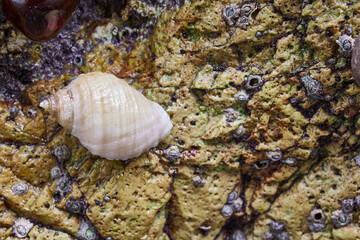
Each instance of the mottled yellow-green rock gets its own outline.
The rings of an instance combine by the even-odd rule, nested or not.
[[[42,146],[24,146],[18,147],[14,145],[0,145],[0,163],[9,168],[19,177],[27,181],[33,185],[39,185],[50,181],[50,170],[56,165],[56,161],[50,152],[49,149]]]
[[[125,166],[122,162],[117,162],[122,166],[112,172],[107,180],[100,185],[88,200],[89,207],[86,213],[90,220],[103,236],[107,237],[110,236],[116,239],[137,239],[146,238],[154,239],[161,236],[161,232],[165,222],[165,215],[163,209],[165,205],[170,198],[171,194],[169,191],[171,180],[169,173],[161,164],[158,157],[153,154],[146,154]],[[158,232],[153,230],[158,228]]]
[[[19,179],[7,168],[1,167],[0,182],[1,189],[0,194],[4,197],[7,204],[11,209],[26,216],[43,222],[43,223],[53,227],[63,229],[75,236],[79,228],[79,221],[76,216],[72,216],[68,213],[55,207],[54,201],[47,185],[42,189],[33,186]],[[19,192],[16,188],[19,184],[26,187],[22,187],[22,191]]]
[[[49,229],[42,227],[40,227],[37,225],[32,228],[28,235],[29,239],[30,240],[66,240],[71,239],[71,236],[63,232],[55,230]]]
[[[33,144],[40,143],[42,142],[45,135],[45,128],[43,116],[41,112],[32,107],[26,106],[21,106],[20,104],[7,106],[7,104],[1,101],[0,106],[0,141],[5,142],[17,142]],[[11,116],[10,111],[14,113]]]
[[[0,223],[0,239],[14,239],[11,226],[16,216],[26,216],[54,229],[36,225],[29,234],[29,239],[66,239],[77,236],[86,216],[90,221],[85,223],[96,228],[103,238],[122,239],[212,239],[238,239],[242,232],[250,239],[261,239],[264,233],[274,234],[271,228],[272,221],[285,224],[283,234],[289,234],[289,239],[358,239],[358,208],[353,209],[353,221],[347,226],[335,229],[331,221],[332,212],[341,209],[341,200],[357,197],[359,181],[358,168],[354,159],[359,153],[360,139],[360,88],[354,81],[350,67],[351,51],[346,49],[345,37],[352,42],[360,32],[360,3],[356,1],[325,0],[305,1],[276,0],[242,1],[159,1],[155,4],[145,1],[128,0],[123,7],[107,0],[99,8],[106,17],[84,23],[71,43],[74,47],[87,41],[91,43],[91,51],[84,49],[85,55],[80,66],[74,68],[73,63],[65,63],[69,72],[57,77],[48,75],[36,82],[19,79],[1,79],[0,88]],[[159,103],[168,113],[174,126],[169,137],[152,150],[129,162],[109,161],[90,154],[71,134],[60,127],[56,120],[38,107],[40,102],[67,84],[77,74],[92,71],[108,72],[125,79],[148,98]],[[10,59],[5,71],[15,72],[23,66],[11,66],[13,57],[21,52],[30,56],[26,61],[37,67],[44,56],[46,46],[41,43],[32,43],[8,24],[0,22],[0,53]],[[227,204],[229,193],[235,190],[244,202],[241,211],[226,217],[221,216],[221,209]],[[314,207],[323,209],[327,225],[317,232],[309,228],[308,215]],[[70,201],[79,201],[84,209],[76,214],[69,213],[66,204]],[[28,191],[21,196],[14,194],[13,186],[17,184],[26,184]],[[67,32],[62,32],[62,40],[50,45],[55,48],[67,42]],[[261,80],[258,86],[250,87],[248,80],[252,75]],[[168,155],[168,149],[177,149],[176,161]],[[7,101],[8,93],[25,97]],[[92,15],[82,4],[77,11]],[[270,158],[273,151],[281,155],[280,159]],[[67,191],[58,189],[63,180]],[[232,19],[228,16],[232,11],[239,15]],[[245,94],[245,101],[237,98],[240,93]],[[52,168],[59,176],[50,177]],[[240,135],[236,131],[241,127],[245,128]],[[76,54],[71,48],[67,54]]]
[[[334,238],[334,240],[345,240],[356,239],[360,239],[360,228],[357,226],[348,226],[341,228],[337,229],[333,229],[332,233]]]
[[[354,161],[346,160],[346,156],[341,158],[328,158],[317,164],[315,168],[306,176],[300,181],[294,184],[291,189],[279,196],[272,204],[271,208],[265,215],[277,221],[285,223],[289,232],[294,239],[300,239],[305,233],[309,232],[309,226],[307,217],[316,204],[322,209],[327,219],[327,228],[331,227],[331,221],[330,217],[332,212],[340,208],[339,201],[351,197],[355,197],[358,193],[358,184],[359,178]],[[342,231],[334,230],[338,236],[342,236]],[[257,230],[257,223],[255,226]]]
[[[16,213],[7,208],[4,202],[2,201],[0,201],[0,227],[2,228],[6,227],[10,227],[13,223],[15,220],[17,216]]]
[[[12,230],[11,228],[0,228],[0,239],[3,240],[7,238],[11,234]]]
[[[221,210],[226,203],[228,195],[238,183],[241,187],[241,180],[235,171],[227,171],[226,167],[217,169],[215,168],[199,168],[199,174],[194,174],[195,168],[193,167],[182,166],[178,168],[178,172],[174,180],[173,187],[173,196],[170,207],[170,226],[171,236],[176,239],[213,239],[220,231],[222,226],[228,218],[221,215]],[[196,187],[193,181],[195,176],[200,176],[206,181],[202,187]],[[208,234],[204,234],[201,229],[201,226],[209,228]],[[178,226],[179,221],[184,224]]]

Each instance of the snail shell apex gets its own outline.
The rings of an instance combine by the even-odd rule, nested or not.
[[[126,82],[110,74],[98,72],[94,72],[86,74],[81,74],[66,87],[58,91],[47,100],[41,103],[40,106],[49,111],[50,114],[56,117],[59,123],[67,130],[80,140],[81,144],[89,150],[92,154],[101,156],[110,160],[125,160],[136,157],[153,147],[157,146],[160,141],[167,137],[170,133],[172,126],[169,116],[159,104],[149,100]]]

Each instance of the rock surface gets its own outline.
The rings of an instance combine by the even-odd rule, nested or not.
[[[285,0],[265,1],[140,1],[84,0],[71,21],[57,37],[49,42],[35,43],[25,38],[0,15],[0,239],[17,239],[16,234],[25,233],[27,239],[169,239],[359,239],[358,217],[360,207],[359,186],[360,102],[360,89],[351,74],[351,44],[360,32],[360,3],[356,1],[293,1]],[[105,71],[125,79],[148,98],[161,104],[169,115],[174,126],[170,136],[149,152],[129,162],[109,161],[93,156],[73,137],[37,106],[52,93],[66,85],[77,74],[91,71]]]

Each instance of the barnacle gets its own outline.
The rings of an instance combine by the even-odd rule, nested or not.
[[[240,113],[235,110],[236,109],[231,108],[226,109],[224,111],[225,117],[227,122],[233,122],[238,118],[239,114]]]
[[[55,167],[51,169],[51,173],[49,174],[51,174],[51,178],[56,179],[60,178],[61,176],[61,169],[57,166],[55,166]]]
[[[359,168],[360,166],[360,155],[357,155],[354,159],[355,163]]]
[[[80,227],[78,234],[77,232],[77,237],[82,240],[94,240],[99,238],[99,236],[95,228],[90,224],[86,221],[82,221]]]
[[[71,199],[71,198],[67,200],[65,205],[67,210],[72,213],[79,214],[82,210],[82,208],[80,202],[74,199]]]
[[[282,159],[281,162],[287,164],[291,165],[295,164],[297,160],[295,159],[297,158],[289,157],[288,158]]]
[[[274,234],[269,231],[265,231],[267,232],[264,232],[261,236],[262,239],[265,240],[274,240],[275,238]]]
[[[252,14],[257,8],[255,3],[246,3],[240,6],[238,3],[233,3],[223,8],[222,13],[223,18],[227,24],[227,25],[232,26],[238,27],[245,30],[252,22],[253,20],[251,16]]]
[[[228,195],[228,199],[227,202],[231,204],[232,203],[237,199],[238,195],[239,194],[235,191],[233,191]]]
[[[224,217],[228,217],[232,215],[233,213],[233,207],[232,209],[231,205],[226,204],[226,206],[225,204],[221,210],[221,215]]]
[[[289,240],[290,238],[290,236],[288,232],[286,231],[285,224],[281,223],[282,222],[271,221],[269,225],[270,227],[270,229],[262,234],[262,239],[265,240],[270,240],[274,239],[279,240]]]
[[[311,98],[318,99],[322,99],[322,95],[323,85],[318,81],[312,78],[308,75],[306,75],[300,79],[301,83],[303,84],[306,90],[307,96]]]
[[[355,40],[350,36],[345,34],[339,37],[336,42],[338,43],[341,48],[343,52],[350,53],[351,53]]]
[[[240,125],[233,133],[233,137],[235,138],[239,138],[243,136],[246,132],[246,128],[245,130],[244,126]]]
[[[266,151],[266,156],[271,160],[275,162],[276,161],[278,161],[282,159],[282,152],[281,150],[278,150],[274,151]]]
[[[332,222],[335,228],[338,228],[343,227],[347,225],[352,221],[353,217],[352,213],[346,213],[342,210],[337,210],[333,212],[331,216]]]
[[[279,222],[275,221],[271,221],[269,225],[270,227],[270,231],[276,234],[279,233],[280,233],[286,230],[285,225],[284,223]]]
[[[28,191],[28,187],[25,183],[21,182],[18,183],[12,186],[11,190],[17,195],[21,196],[27,193]]]
[[[256,75],[250,75],[248,78],[247,76],[246,83],[245,87],[250,90],[253,89],[254,89],[262,85],[263,81],[261,77],[262,76]]]
[[[246,103],[248,101],[249,97],[247,93],[243,90],[240,91],[234,95],[235,100],[242,103]]]
[[[206,179],[200,177],[200,176],[196,176],[193,178],[193,182],[196,187],[203,187],[206,182]]]
[[[269,166],[269,160],[263,160],[261,161],[260,161],[254,164],[253,166],[256,170],[260,170],[265,169]]]
[[[17,219],[16,219],[13,226],[14,232],[15,237],[19,238],[23,238],[27,237],[28,234],[33,227],[34,225],[29,219],[23,218],[19,218]]]
[[[345,213],[349,213],[353,212],[355,205],[354,199],[350,198],[346,199],[345,199],[341,201],[341,210]]]
[[[56,158],[57,158],[59,162],[63,162],[68,160],[69,159],[71,155],[71,151],[68,146],[64,145],[56,146],[53,152]]]
[[[229,26],[231,26],[235,25],[238,18],[241,12],[241,10],[240,6],[236,3],[232,3],[224,8],[222,12],[222,15],[224,19]]]
[[[234,200],[231,204],[231,206],[234,212],[240,212],[242,208],[243,204],[243,200],[240,198],[238,198]]]
[[[310,211],[309,215],[307,218],[309,225],[310,230],[313,232],[319,232],[323,231],[326,226],[326,217],[324,213],[321,209],[317,208],[314,208],[314,209]]]
[[[181,151],[179,147],[175,146],[169,146],[165,151],[164,156],[165,154],[165,157],[171,161],[175,162],[180,160],[181,158]]]
[[[229,239],[230,240],[246,240],[247,238],[245,234],[240,230],[236,229],[231,235]]]

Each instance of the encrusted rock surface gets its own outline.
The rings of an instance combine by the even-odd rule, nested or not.
[[[356,1],[291,1],[287,0],[229,1],[144,1],[84,0],[71,21],[57,37],[47,43],[36,43],[27,39],[0,16],[0,239],[16,239],[17,234],[25,234],[27,239],[190,239],[360,239],[358,223],[359,195],[360,90],[351,74],[351,58],[352,44],[360,32],[360,3]],[[54,118],[45,114],[37,105],[52,93],[66,85],[78,74],[91,71],[105,71],[125,79],[150,99],[159,103],[168,113],[174,126],[170,135],[155,148],[131,161],[108,161],[92,155],[74,137],[59,126]]]

